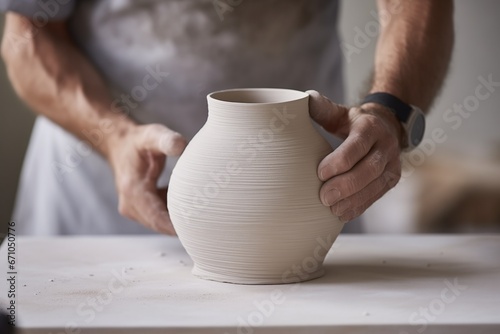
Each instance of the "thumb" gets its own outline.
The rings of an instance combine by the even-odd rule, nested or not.
[[[329,132],[333,133],[337,132],[340,124],[342,124],[342,119],[347,116],[348,112],[348,108],[342,105],[334,103],[326,97],[322,95],[318,92],[314,90],[309,90],[305,92],[310,95],[309,102],[309,111],[311,118]]]
[[[179,156],[185,148],[187,144],[186,139],[180,134],[160,124],[150,124],[141,126],[143,132],[140,136],[141,146],[144,148],[156,153],[164,154],[168,156]]]

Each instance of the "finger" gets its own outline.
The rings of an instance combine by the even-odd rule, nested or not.
[[[346,222],[350,221],[358,217],[362,214],[374,203],[379,199],[390,189],[388,185],[386,185],[381,191],[366,201],[366,202],[359,206],[347,211],[338,217],[340,221],[345,223]]]
[[[160,124],[150,124],[141,126],[143,132],[140,143],[141,147],[142,147],[155,153],[160,153],[169,156],[179,156],[183,151],[187,144],[186,139],[180,134]]]
[[[166,204],[166,188],[162,189],[157,189],[156,184],[159,176],[163,170],[167,158],[163,155],[155,155],[150,151],[147,152],[148,165],[148,169],[143,180],[145,189],[144,193],[145,193],[147,197],[151,196],[151,198],[147,200],[150,205],[148,210],[148,206],[142,205],[137,208],[144,222],[154,230],[158,232],[174,235],[175,232],[171,223]]]
[[[384,171],[382,175],[384,178],[390,189],[394,188],[400,180],[401,178],[402,170],[402,166],[401,161],[399,155],[398,157],[392,160],[388,164],[385,171]]]
[[[152,189],[148,187],[143,187],[142,196],[137,197],[134,206],[135,210],[139,217],[141,223],[150,228],[158,232],[171,235],[175,235],[175,231],[171,222],[166,205],[166,190],[162,190]]]
[[[164,202],[164,210],[162,210],[158,212],[159,218],[161,218],[159,232],[170,235],[175,236],[177,235],[169,214],[168,210],[167,199],[167,188],[160,188],[162,189],[157,189],[157,194],[161,201]],[[166,220],[169,222],[166,225],[164,222],[162,222]]]
[[[376,195],[383,192],[383,190],[387,190],[391,188],[387,181],[387,178],[383,175],[382,175],[373,181],[360,191],[348,197],[337,202],[331,206],[331,210],[333,214],[337,216],[341,216],[345,213],[363,205],[369,202]]]
[[[391,163],[381,177],[374,181],[367,187],[357,194],[353,195],[353,197],[342,201],[331,207],[332,213],[339,217],[341,221],[345,222],[353,219],[359,216],[374,203],[395,186],[400,178],[401,172],[401,166],[399,160]],[[342,203],[343,201],[347,201],[347,203]],[[337,204],[340,207],[336,208]]]
[[[361,159],[365,157],[375,144],[379,136],[376,134],[370,120],[366,116],[365,120],[359,119],[356,123],[350,134],[340,146],[322,160],[318,166],[318,176],[323,182],[335,176],[346,172],[352,169]]]
[[[166,161],[166,156],[163,154],[159,155],[154,153],[150,151],[146,151],[146,158],[148,161],[147,165],[148,167],[147,172],[146,170],[145,180],[149,180],[154,185],[163,171]]]
[[[171,223],[168,213],[166,203],[166,190],[160,191],[156,189],[154,182],[143,180],[135,179],[129,181],[122,191],[119,191],[119,203],[118,210],[121,215],[130,219],[134,220],[155,231],[168,234],[175,235],[175,231]]]
[[[331,206],[341,200],[356,194],[382,175],[386,167],[388,158],[385,152],[374,147],[374,149],[349,171],[334,177],[325,183],[320,190],[320,197],[324,205]]]
[[[305,93],[309,94],[309,111],[311,118],[324,128],[326,130],[334,134],[338,128],[347,114],[349,109],[344,106],[334,103],[324,96],[322,96],[318,91],[310,90]]]

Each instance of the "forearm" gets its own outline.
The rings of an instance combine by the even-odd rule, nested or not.
[[[164,168],[167,156],[179,156],[186,145],[186,140],[178,133],[161,124],[136,125],[127,115],[117,109],[118,105],[113,102],[105,83],[97,71],[72,42],[65,27],[59,23],[50,23],[30,36],[29,29],[24,24],[27,20],[15,14],[8,14],[2,46],[2,55],[5,61],[11,81],[16,91],[36,112],[45,116],[80,138],[85,139],[106,157],[113,170],[118,199],[118,210],[122,215],[157,231],[170,234],[175,234],[166,209],[166,190],[157,188],[158,180]],[[93,140],[85,135],[99,130],[99,140]],[[22,39],[17,48],[11,44],[12,38]],[[88,182],[93,182],[89,176]]]
[[[380,12],[390,13],[389,19],[381,23],[381,31],[376,50],[373,82],[370,92],[389,92],[407,103],[415,105],[427,112],[440,88],[446,74],[451,56],[454,38],[453,29],[453,2],[449,0],[378,0],[378,7]]]
[[[2,43],[2,53],[10,79],[18,95],[36,112],[47,117],[78,137],[87,140],[93,147],[106,156],[108,153],[110,144],[135,124],[119,110],[112,110],[112,101],[105,83],[97,71],[72,42],[67,33],[63,23],[49,23],[34,34],[29,32],[30,27],[27,20],[16,14],[7,14],[4,36]],[[85,134],[104,128],[101,132],[101,140],[97,141],[86,138]],[[10,43],[13,38],[22,38],[21,42],[16,45]]]

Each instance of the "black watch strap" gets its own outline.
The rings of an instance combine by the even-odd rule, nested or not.
[[[412,111],[412,107],[401,100],[397,97],[391,94],[387,93],[380,92],[376,92],[368,95],[363,99],[362,104],[369,103],[376,103],[384,106],[392,110],[401,123],[407,123]]]

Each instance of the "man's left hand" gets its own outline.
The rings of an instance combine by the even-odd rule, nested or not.
[[[309,104],[310,114],[313,119],[327,131],[345,140],[340,146],[322,160],[318,167],[318,176],[324,183],[320,191],[320,197],[323,204],[330,207],[333,214],[339,217],[341,221],[347,222],[359,216],[370,206],[398,183],[401,176],[401,163],[400,159],[402,136],[404,131],[401,125],[393,113],[385,107],[372,103],[357,107],[349,108],[332,102],[327,98],[314,91],[307,91],[310,96]]]

